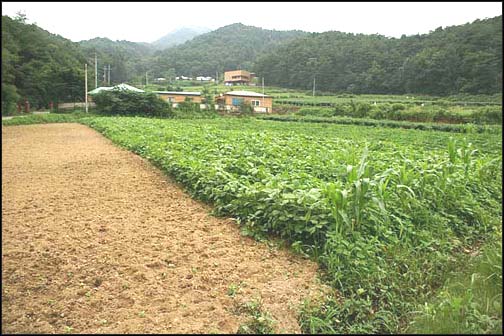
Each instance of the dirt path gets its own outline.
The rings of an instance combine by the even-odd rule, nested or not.
[[[297,304],[306,296],[318,296],[322,287],[316,277],[316,264],[241,236],[236,225],[231,220],[214,218],[208,214],[210,208],[192,199],[173,183],[140,157],[112,145],[110,141],[91,129],[79,124],[48,124],[39,125],[2,127],[2,333],[222,333],[234,333],[250,316],[235,309],[239,304],[260,297],[266,310],[277,320],[276,332],[300,332],[296,319]],[[237,289],[235,296],[230,295],[235,285]]]

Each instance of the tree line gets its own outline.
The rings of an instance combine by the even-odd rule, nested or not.
[[[379,35],[370,35],[336,32],[314,33],[298,39],[265,53],[256,59],[254,69],[259,76],[264,76],[268,85],[274,85],[290,88],[311,89],[315,80],[317,89],[332,92],[391,94],[414,93],[438,95],[447,95],[460,93],[487,94],[502,92],[502,15],[494,18],[476,21],[464,25],[438,29],[428,34],[390,38]]]
[[[33,108],[48,107],[50,102],[83,100],[84,95],[84,67],[85,59],[80,48],[77,44],[58,35],[51,34],[33,24],[26,24],[26,16],[20,15],[14,18],[2,15],[2,113],[14,112],[17,104],[27,99]]]

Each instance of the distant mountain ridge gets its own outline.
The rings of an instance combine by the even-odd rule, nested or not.
[[[152,70],[161,72],[165,69],[172,68],[178,75],[193,76],[215,76],[216,72],[222,73],[223,71],[237,69],[251,69],[256,57],[263,52],[286,42],[302,36],[310,34],[301,30],[281,31],[264,29],[239,23],[235,23],[219,28],[208,33],[199,35],[183,44],[155,53]]]
[[[211,29],[204,27],[182,27],[184,28],[177,29],[165,35],[159,39],[151,43],[154,48],[158,50],[162,50],[171,47],[182,44],[185,42],[190,40],[199,35],[207,33],[211,31]]]

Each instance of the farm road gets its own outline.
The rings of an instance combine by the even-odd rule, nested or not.
[[[177,185],[141,157],[115,146],[94,130],[80,124],[48,124],[40,125],[2,127],[2,333],[234,333],[250,316],[238,310],[240,304],[261,297],[264,307],[277,321],[276,332],[301,332],[296,320],[297,306],[306,297],[318,297],[324,288],[316,278],[316,264],[293,255],[287,251],[256,242],[240,235],[237,225],[229,219],[216,218],[209,215],[210,207],[192,199]]]

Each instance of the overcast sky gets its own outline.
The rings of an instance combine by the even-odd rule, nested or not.
[[[464,24],[475,20],[494,17],[502,14],[502,2],[427,2],[403,3],[389,2],[375,3],[355,2],[349,3],[305,2],[276,2],[229,2],[225,3],[211,2],[137,2],[76,2],[2,2],[2,15],[15,16],[18,11],[25,12],[29,23],[34,23],[51,33],[58,34],[73,41],[87,40],[96,37],[106,37],[113,40],[127,40],[135,42],[151,42],[176,29],[189,26],[207,27],[213,29],[237,22],[267,29],[286,30],[296,29],[313,32],[322,32],[332,30],[352,33],[379,34],[391,37],[399,37],[403,35],[423,34],[440,27]]]

